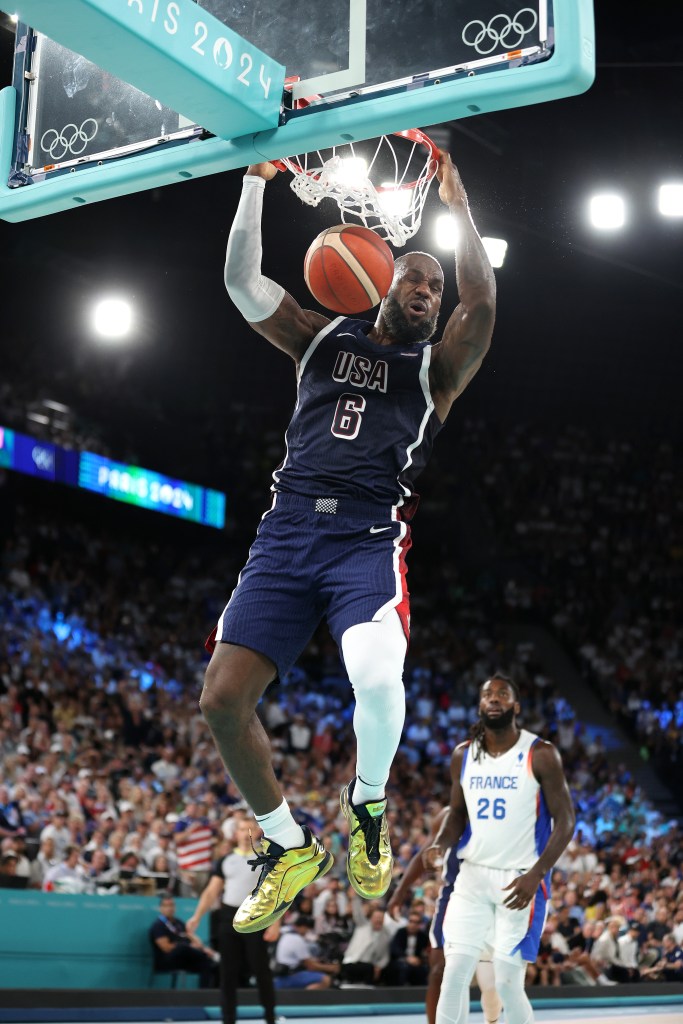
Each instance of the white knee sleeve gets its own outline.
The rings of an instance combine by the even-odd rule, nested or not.
[[[403,668],[407,644],[398,614],[392,609],[381,621],[363,623],[349,628],[342,636],[341,645],[344,662],[355,696],[354,728],[357,739],[357,773],[366,784],[382,787],[388,779],[390,767],[399,744],[405,717],[405,694],[403,686]]]
[[[470,983],[478,958],[477,954],[469,954],[461,952],[449,952],[447,945],[445,951],[445,965],[436,1017],[436,1024],[466,1024],[469,1013]]]
[[[265,181],[262,177],[248,175],[244,178],[241,196],[231,229],[228,242],[224,277],[226,288],[232,300],[248,322],[259,322],[273,315],[281,303],[285,293],[282,287],[261,274],[262,245],[261,238],[261,218]]]
[[[503,1004],[506,1024],[532,1024],[534,1017],[532,1008],[525,991],[524,985],[526,973],[526,963],[514,964],[498,958],[494,958],[494,971],[496,988]]]

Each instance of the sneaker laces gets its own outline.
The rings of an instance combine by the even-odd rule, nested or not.
[[[375,817],[368,814],[367,817],[359,818],[359,824],[351,833],[354,837],[358,831],[362,831],[364,837],[368,859],[375,864],[379,861],[379,843],[381,831],[382,820],[383,814]]]
[[[252,850],[256,857],[247,861],[252,871],[256,871],[260,866],[261,870],[256,886],[250,895],[255,896],[268,874],[272,870],[277,866],[281,854],[274,854],[270,852],[257,852],[252,840],[251,842]]]

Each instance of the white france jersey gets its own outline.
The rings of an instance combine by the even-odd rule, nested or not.
[[[546,845],[551,831],[551,819],[539,784],[532,771],[532,750],[539,737],[522,729],[517,744],[499,757],[490,757],[474,743],[465,748],[460,778],[468,811],[469,822],[458,845],[458,858],[491,868],[527,870],[533,866]]]

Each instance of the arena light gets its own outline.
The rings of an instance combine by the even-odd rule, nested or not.
[[[49,399],[43,399],[41,404],[45,407],[53,411],[61,413],[70,413],[70,408],[62,403]]]
[[[442,214],[437,217],[435,224],[435,229],[436,243],[440,249],[452,251],[455,247],[457,236],[457,230],[455,220],[448,214]]]
[[[661,185],[659,189],[659,211],[662,215],[672,217],[679,217],[683,216],[683,183],[667,183]]]
[[[589,205],[589,212],[591,224],[601,230],[615,230],[624,226],[626,219],[624,198],[614,193],[602,193],[592,196]]]
[[[347,157],[340,159],[339,164],[331,173],[333,180],[351,188],[361,187],[367,177],[368,162],[362,157]]]
[[[132,324],[132,310],[130,304],[121,298],[109,298],[100,301],[95,307],[93,321],[95,329],[100,336],[108,340],[120,340],[129,334]]]
[[[489,259],[493,268],[497,268],[502,267],[504,262],[508,246],[508,243],[503,239],[488,237],[482,237],[482,242]]]
[[[377,191],[379,204],[384,212],[388,215],[398,217],[405,216],[409,211],[412,198],[409,189],[397,189],[393,182],[383,182],[381,188],[385,191]]]

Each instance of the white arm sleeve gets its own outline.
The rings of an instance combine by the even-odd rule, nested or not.
[[[262,245],[261,240],[261,218],[265,180],[257,175],[244,177],[241,196],[228,240],[224,277],[226,288],[232,300],[248,322],[259,322],[273,315],[279,306],[285,294],[282,287],[261,274]]]

